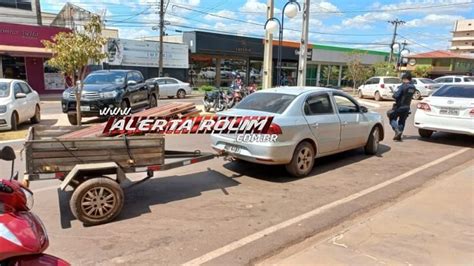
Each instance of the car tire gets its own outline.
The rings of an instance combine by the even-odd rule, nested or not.
[[[360,99],[364,99],[364,96],[361,90],[358,90],[358,96]]]
[[[155,96],[153,95],[151,95],[149,101],[149,108],[152,108],[157,107],[157,100]]]
[[[15,110],[12,114],[11,119],[11,130],[14,131],[18,130],[19,119],[18,115],[16,111]]]
[[[69,114],[67,115],[69,123],[72,125],[78,125],[77,115],[75,114]]]
[[[431,130],[422,129],[418,129],[418,134],[419,132],[420,137],[425,138],[430,138],[434,132]]]
[[[85,225],[96,225],[106,223],[113,220],[120,212],[123,207],[124,201],[124,194],[122,189],[118,183],[110,178],[102,177],[97,177],[85,181],[78,186],[74,191],[70,200],[70,208],[73,215]]]
[[[308,175],[311,171],[314,165],[315,151],[312,145],[309,142],[306,141],[299,143],[295,150],[292,159],[289,164],[285,165],[286,169],[288,173],[295,177],[303,177]]]
[[[364,147],[365,154],[369,155],[373,155],[377,154],[379,145],[380,137],[380,130],[378,126],[375,126],[372,130],[370,134],[367,142],[365,146]]]
[[[413,99],[416,100],[421,100],[422,98],[421,94],[419,90],[416,90],[414,94],[413,95]]]
[[[374,97],[374,98],[376,101],[380,101],[383,100],[383,99],[378,91],[376,91]]]
[[[177,91],[177,95],[176,95],[178,99],[184,99],[186,96],[186,91],[182,89],[180,89]]]
[[[31,119],[30,117],[30,121],[32,124],[36,124],[40,123],[41,117],[40,107],[37,105],[36,104],[35,110],[35,114]]]
[[[205,112],[209,112],[211,108],[211,106],[204,106],[204,110]]]

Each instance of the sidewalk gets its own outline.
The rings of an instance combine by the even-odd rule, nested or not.
[[[313,242],[309,241],[305,245],[290,252],[291,248],[261,263],[261,265],[378,265],[382,264],[393,265],[472,265],[474,258],[474,159],[467,163],[450,171],[427,187],[423,188],[419,192],[372,216],[350,226],[345,230],[323,241]]]

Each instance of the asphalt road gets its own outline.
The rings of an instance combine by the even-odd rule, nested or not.
[[[41,217],[49,233],[50,246],[47,252],[65,259],[75,265],[106,264],[180,264],[188,262],[227,265],[252,263],[269,256],[290,245],[342,223],[362,213],[395,200],[442,173],[473,158],[473,137],[442,133],[434,135],[430,140],[420,140],[414,127],[412,114],[409,119],[404,142],[392,142],[393,133],[386,123],[386,137],[381,146],[377,156],[366,156],[362,149],[355,150],[317,160],[315,167],[308,178],[293,179],[280,167],[261,166],[247,163],[225,161],[220,158],[164,172],[156,173],[158,177],[126,191],[126,203],[118,219],[110,224],[91,227],[85,227],[67,212],[68,200],[63,195],[60,200],[56,189],[59,183],[54,180],[33,182],[31,187],[35,192],[35,206],[33,211]],[[196,150],[211,151],[209,137],[205,135],[187,136],[166,136],[167,149]],[[287,221],[321,207],[333,203],[384,182],[404,175],[403,179],[364,195],[291,223]],[[9,177],[9,164],[0,161],[0,176]],[[384,115],[391,102],[383,102],[381,108],[375,109]],[[16,169],[23,172],[25,162],[18,160]],[[10,143],[18,151],[22,148],[22,143]],[[65,210],[60,216],[60,208]]]

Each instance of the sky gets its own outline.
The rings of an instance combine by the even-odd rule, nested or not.
[[[311,0],[309,27],[310,43],[346,47],[353,47],[385,51],[389,50],[393,32],[393,25],[387,22],[397,18],[406,22],[398,28],[397,42],[407,41],[411,53],[426,52],[439,49],[445,50],[449,48],[454,22],[459,19],[474,19],[474,0],[411,0],[389,1],[385,0],[375,1],[359,0],[353,1],[331,0]],[[266,18],[266,0],[165,0],[166,10],[165,22],[167,35],[177,35],[183,31],[204,30],[220,33],[264,38],[264,25]],[[120,37],[130,39],[142,37],[158,36],[157,26],[159,19],[159,0],[71,0],[68,1],[88,10],[104,15],[107,27],[119,29]],[[285,17],[283,38],[286,40],[299,41],[301,37],[302,19],[302,11],[293,19]],[[40,0],[42,11],[59,12],[66,0]],[[281,19],[281,10],[288,0],[275,0],[275,17]],[[302,8],[304,0],[298,0]]]

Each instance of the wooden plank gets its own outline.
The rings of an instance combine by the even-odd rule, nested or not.
[[[99,139],[88,139],[66,140],[44,140],[36,142],[32,142],[29,148],[33,151],[41,151],[54,150],[58,151],[65,150],[95,150],[106,149],[125,148],[126,144],[122,138],[101,138]],[[164,140],[162,137],[158,138],[153,138],[149,137],[144,139],[135,139],[129,136],[128,147],[131,148],[139,148],[162,147],[164,146]]]
[[[64,158],[72,157],[74,156],[78,157],[97,156],[110,156],[114,154],[128,154],[128,152],[133,155],[147,154],[160,153],[164,152],[163,147],[154,147],[152,148],[132,148],[128,150],[125,148],[112,149],[88,150],[66,151],[62,150],[58,151],[54,150],[49,150],[45,151],[41,150],[37,151],[33,151],[29,159],[55,158],[59,159]]]

